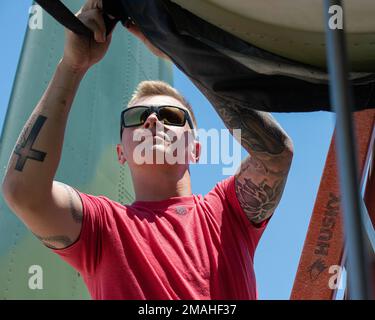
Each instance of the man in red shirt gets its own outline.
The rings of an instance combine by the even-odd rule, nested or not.
[[[81,10],[78,18],[96,33],[94,39],[87,39],[68,32],[63,56],[47,89],[22,131],[10,159],[3,185],[4,197],[11,208],[40,240],[81,273],[93,299],[257,299],[253,261],[254,253],[261,235],[280,200],[291,164],[293,151],[291,140],[270,114],[227,103],[215,107],[228,129],[241,129],[241,144],[249,153],[236,174],[220,182],[205,196],[191,194],[189,163],[198,161],[201,147],[192,133],[197,126],[191,107],[177,91],[168,85],[157,81],[140,83],[127,108],[121,113],[121,142],[117,147],[118,159],[121,165],[127,163],[131,171],[136,197],[135,202],[129,205],[120,204],[105,197],[89,195],[54,180],[63,144],[64,132],[71,106],[81,80],[90,67],[101,60],[110,45],[111,35],[107,37],[101,11],[102,5],[100,0],[89,0]],[[138,148],[142,144],[155,156],[174,156],[173,144],[177,141],[182,143],[184,161],[175,163],[139,162]],[[134,24],[128,24],[127,29],[141,39],[158,56],[167,58],[147,41]],[[136,134],[143,139],[135,139]]]

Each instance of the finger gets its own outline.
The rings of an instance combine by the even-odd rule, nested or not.
[[[103,1],[101,0],[97,0],[96,6],[99,10],[103,10]]]
[[[98,42],[105,42],[106,40],[106,28],[102,14],[100,10],[98,9],[91,9],[91,10],[83,12],[82,13],[79,17],[82,22],[86,25],[93,31],[95,40]]]
[[[103,16],[102,11],[98,9],[95,9],[94,12],[95,12],[93,18],[98,27],[98,34],[96,35],[96,39],[99,39],[102,40],[98,42],[105,42],[106,40],[106,27]]]
[[[103,4],[102,0],[88,0],[84,5],[82,8],[82,11],[88,11],[94,9],[98,9],[102,10],[103,8]]]

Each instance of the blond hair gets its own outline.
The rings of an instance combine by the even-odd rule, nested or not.
[[[191,106],[189,102],[174,88],[165,82],[161,81],[147,80],[149,81],[143,81],[139,83],[134,92],[128,104],[128,106],[132,105],[135,101],[145,97],[148,97],[158,95],[163,95],[172,97],[179,101],[184,106],[188,109],[194,125],[197,129],[197,123]]]

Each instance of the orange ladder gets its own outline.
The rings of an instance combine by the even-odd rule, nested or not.
[[[342,210],[340,204],[340,189],[336,157],[335,129],[331,142],[321,181],[300,260],[291,295],[291,300],[303,300],[307,299],[328,300],[336,298],[337,286],[332,282],[345,263],[344,238],[342,215]],[[374,145],[375,135],[375,110],[366,110],[353,114],[358,155],[357,160],[361,185],[365,187],[364,200],[367,210],[364,214],[368,214],[373,227],[375,223],[375,149]],[[372,260],[372,273],[375,280],[375,262]],[[370,257],[374,261],[374,252],[372,247]],[[370,170],[367,169],[370,164]],[[375,284],[373,281],[373,289]]]

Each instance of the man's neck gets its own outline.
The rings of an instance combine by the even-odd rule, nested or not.
[[[132,170],[132,176],[136,197],[135,201],[158,201],[168,199],[172,197],[188,196],[192,195],[190,175],[187,168],[177,167],[170,168],[154,167],[143,168],[139,170]]]

